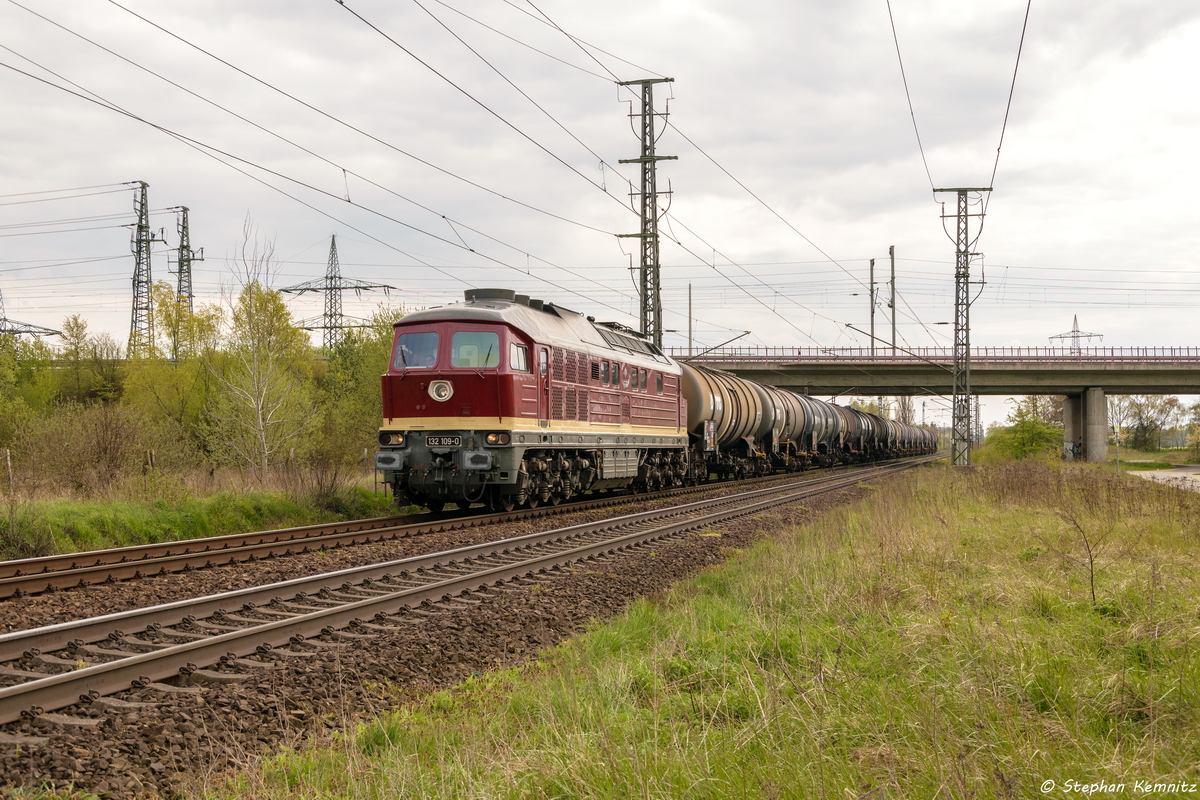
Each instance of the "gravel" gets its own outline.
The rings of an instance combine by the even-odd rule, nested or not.
[[[202,673],[176,681],[186,690],[169,692],[146,688],[121,693],[116,699],[148,706],[95,703],[66,710],[64,714],[101,720],[97,727],[62,726],[41,718],[3,726],[0,733],[49,737],[45,744],[27,749],[0,742],[0,780],[5,786],[68,786],[113,797],[179,797],[217,772],[234,769],[281,746],[292,747],[370,718],[432,688],[451,685],[485,669],[527,662],[544,649],[583,630],[590,622],[618,614],[638,597],[669,592],[672,584],[725,559],[766,532],[802,523],[829,507],[859,496],[861,488],[805,499],[804,504],[724,524],[718,537],[693,534],[623,553],[585,569],[545,576],[537,583],[474,595],[441,611],[414,610],[393,621],[398,630],[366,639],[337,638],[300,645],[305,657],[263,657],[261,669],[235,668],[246,677],[233,683],[203,684]],[[498,525],[403,540],[141,580],[125,584],[92,587],[4,603],[0,610],[4,624],[26,627],[205,594],[497,538]],[[503,526],[504,537],[547,527],[545,520]],[[562,518],[562,526],[618,513],[611,508]]]

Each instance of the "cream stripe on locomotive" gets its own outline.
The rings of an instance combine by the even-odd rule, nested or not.
[[[538,427],[536,421],[525,417],[448,417],[399,418],[385,419],[381,430],[391,431],[494,430],[505,430],[517,433],[535,434],[552,432],[557,433],[597,433],[626,434],[644,436],[686,436],[686,430],[682,427],[645,426],[626,424],[552,420],[547,427]]]

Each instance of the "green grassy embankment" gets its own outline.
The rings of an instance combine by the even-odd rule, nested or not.
[[[1024,463],[991,468],[919,470],[882,483],[868,500],[827,514],[809,527],[781,532],[725,566],[688,581],[659,603],[643,602],[524,668],[491,673],[429,696],[333,741],[277,755],[203,793],[207,798],[580,797],[710,798],[767,797],[1040,797],[1043,781],[1056,781],[1055,795],[1071,784],[1200,779],[1200,579],[1196,567],[1200,497],[1092,467],[1060,467]]]
[[[278,491],[228,492],[202,497],[177,497],[161,500],[64,500],[0,501],[0,558],[7,559],[255,531],[390,514],[389,498],[357,487],[339,493],[334,501],[317,502],[302,495]]]

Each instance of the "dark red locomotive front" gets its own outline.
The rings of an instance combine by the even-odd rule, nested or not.
[[[687,473],[686,405],[680,394],[680,368],[645,339],[619,325],[599,323],[572,311],[517,295],[509,290],[468,290],[465,303],[410,314],[397,323],[391,363],[383,379],[383,419],[376,464],[398,497],[439,510],[449,500],[464,506],[481,501],[502,509],[521,504],[555,503],[581,491],[639,485],[651,488],[681,483]]]

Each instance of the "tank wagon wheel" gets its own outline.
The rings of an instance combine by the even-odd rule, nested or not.
[[[427,500],[425,503],[426,507],[432,512],[436,513],[442,511],[445,505],[445,500]]]
[[[473,505],[472,501],[463,499],[465,500],[456,500],[455,502],[458,508],[464,510],[469,509]]]

